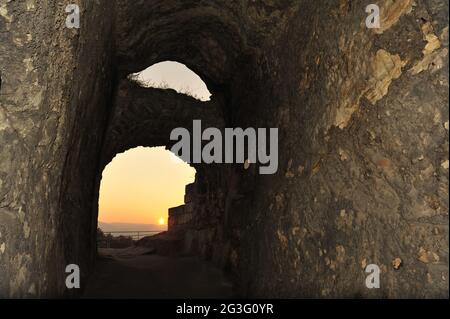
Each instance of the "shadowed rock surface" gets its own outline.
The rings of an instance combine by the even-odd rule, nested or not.
[[[184,230],[183,249],[201,256],[228,271],[240,296],[248,297],[361,297],[365,298],[448,297],[448,0],[380,0],[381,29],[366,29],[365,1],[293,0],[135,0],[80,0],[81,29],[67,29],[64,1],[0,1],[0,297],[49,297],[76,296],[76,292],[65,290],[65,265],[77,263],[82,270],[82,284],[92,271],[96,256],[98,194],[102,169],[116,153],[138,145],[153,146],[167,145],[168,131],[197,117],[219,127],[279,127],[279,168],[275,175],[259,175],[257,165],[196,165],[196,180],[187,193],[186,205],[171,222]],[[167,59],[183,63],[202,77],[212,94],[212,100],[205,104],[169,91],[139,88],[126,80],[128,75]],[[381,267],[381,289],[366,289],[364,266],[374,263]]]
[[[175,298],[231,298],[233,295],[231,283],[223,276],[222,272],[211,264],[194,257],[166,257],[158,255],[147,255],[145,250],[137,248],[129,249],[112,249],[100,251],[100,257],[83,293],[83,298],[150,298],[154,299]]]
[[[136,246],[140,249],[149,249],[153,250],[158,254],[163,256],[172,255],[181,255],[189,251],[184,251],[184,247],[183,242],[184,238],[184,234],[178,231],[169,231],[167,232],[163,232],[156,235],[150,236],[145,237],[136,242]]]

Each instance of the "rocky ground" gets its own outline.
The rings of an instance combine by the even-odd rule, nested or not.
[[[192,256],[163,256],[155,254],[153,249],[141,247],[132,247],[123,249],[100,249],[97,263],[93,273],[90,277],[83,295],[84,298],[211,298],[229,298],[233,296],[232,287],[221,271],[209,263]]]

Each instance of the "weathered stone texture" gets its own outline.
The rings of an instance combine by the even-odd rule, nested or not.
[[[65,1],[14,1],[0,0],[0,65],[2,76],[0,97],[0,244],[2,248],[0,256],[0,297],[17,297],[60,296],[65,293],[64,274],[65,264],[79,263],[86,274],[95,250],[94,236],[96,228],[91,213],[92,206],[96,204],[92,199],[97,171],[96,161],[101,144],[105,123],[105,113],[106,103],[111,93],[112,74],[111,61],[112,52],[111,21],[104,18],[111,14],[113,6],[109,1],[80,1],[82,12],[82,27],[78,30],[65,28]]]
[[[240,295],[250,297],[448,297],[448,2],[443,0],[380,0],[382,29],[366,29],[365,1],[208,0],[82,1],[82,29],[73,31],[64,27],[65,1],[0,1],[0,143],[0,297],[59,296],[64,295],[64,265],[79,262],[86,276],[94,257],[98,191],[103,166],[116,154],[134,146],[168,146],[168,133],[174,126],[190,126],[196,117],[211,125],[222,127],[279,127],[279,171],[273,175],[259,175],[257,165],[195,165],[197,176],[186,202],[193,214],[185,233],[185,248],[207,257],[231,272]],[[142,88],[127,80],[127,76],[165,59],[184,63],[204,79],[213,95],[212,102],[202,103],[171,91]],[[365,288],[365,266],[373,262],[381,267],[381,289]]]
[[[235,245],[229,259],[237,261],[236,270],[243,293],[250,296],[321,297],[448,297],[448,168],[448,90],[448,50],[446,44],[448,21],[441,15],[432,15],[437,6],[448,12],[448,5],[438,1],[425,3],[420,1],[410,10],[406,10],[390,28],[379,34],[365,28],[364,3],[359,1],[346,2],[318,1],[304,3],[294,21],[287,32],[267,49],[265,80],[255,79],[258,91],[267,93],[244,100],[237,97],[241,114],[257,105],[263,109],[260,123],[280,127],[281,171],[274,177],[260,177],[242,171],[239,184],[248,179],[254,179],[251,193],[234,205],[231,227]],[[381,289],[366,289],[364,265],[376,262],[382,269]],[[423,32],[424,24],[431,24],[442,45],[427,53]],[[426,58],[423,54],[435,54],[425,71],[415,73],[414,67]],[[420,258],[424,251],[436,253],[426,263]],[[397,270],[391,264],[398,257],[403,262]],[[244,114],[239,119],[248,119]]]

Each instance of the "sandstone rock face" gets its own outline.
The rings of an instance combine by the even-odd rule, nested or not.
[[[0,245],[6,245],[0,256],[0,297],[26,297],[61,296],[66,293],[64,278],[66,264],[79,263],[84,275],[88,273],[95,251],[96,222],[92,215],[97,203],[92,201],[99,169],[99,151],[102,145],[114,80],[113,47],[114,38],[112,20],[107,18],[114,10],[110,1],[82,1],[82,29],[69,29],[64,25],[67,15],[65,11],[66,4],[62,1],[16,1],[0,0],[0,66],[2,74],[2,82],[0,94],[0,140],[2,146],[0,152]]]
[[[186,200],[191,217],[185,220],[185,247],[216,262],[232,273],[240,295],[251,297],[448,297],[448,2],[443,0],[380,1],[382,28],[366,28],[365,1],[207,0],[78,1],[81,9],[81,29],[66,29],[65,1],[0,1],[0,266],[0,297],[58,297],[72,294],[64,288],[65,265],[78,263],[84,280],[94,262],[98,191],[103,168],[117,153],[136,146],[169,146],[168,133],[175,126],[189,126],[195,118],[217,127],[279,127],[279,169],[275,175],[259,175],[256,165],[195,165],[198,174]],[[127,75],[166,59],[184,63],[203,78],[214,97],[205,104],[169,91],[141,88],[127,80]],[[366,289],[364,267],[376,263],[381,269],[381,289]]]

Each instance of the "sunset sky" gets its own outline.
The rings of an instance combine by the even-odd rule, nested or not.
[[[195,178],[195,169],[178,159],[169,151],[161,147],[149,148],[139,147],[117,155],[103,172],[100,190],[99,207],[99,221],[110,223],[118,222],[123,223],[137,223],[154,224],[167,223],[167,214],[168,208],[184,204],[185,185],[193,182]],[[194,73],[181,64],[170,62],[163,62],[155,65],[142,72],[139,77],[142,80],[158,84],[163,81],[177,91],[189,90],[203,100],[209,99],[210,94],[202,80]]]

